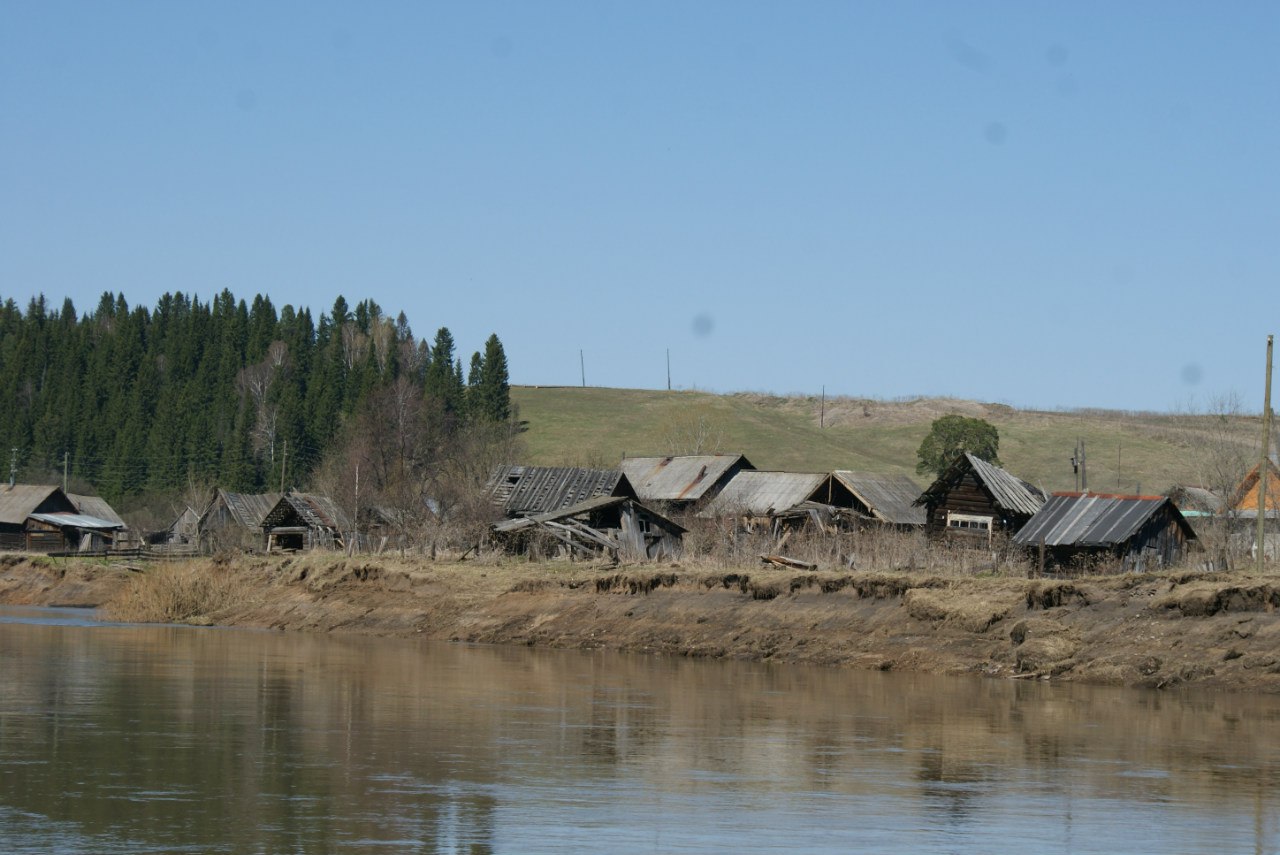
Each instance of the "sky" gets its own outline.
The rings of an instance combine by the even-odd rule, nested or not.
[[[70,297],[83,313],[107,290],[149,307],[171,290],[208,298],[223,289],[326,312],[338,295],[404,313],[420,338],[448,326],[465,358],[496,332],[517,384],[666,388],[668,351],[672,388],[901,398],[933,394],[1039,408],[1203,411],[1234,394],[1247,411],[1261,411],[1267,335],[1280,329],[1280,3],[1267,2],[688,2],[283,2],[0,2],[0,298]]]

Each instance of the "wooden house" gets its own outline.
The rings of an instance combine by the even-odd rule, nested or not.
[[[261,524],[265,537],[265,548],[269,553],[273,550],[341,549],[354,542],[356,533],[348,515],[325,495],[288,492],[281,496],[274,506],[264,515]]]
[[[1044,505],[1013,537],[1013,544],[1038,552],[1043,547],[1046,567],[1089,567],[1143,572],[1171,566],[1183,556],[1189,543],[1196,539],[1195,532],[1174,503],[1166,496],[1118,495],[1064,492],[1053,494]]]
[[[630,497],[604,495],[549,512],[500,521],[491,526],[495,541],[510,551],[542,557],[548,552],[570,557],[592,557],[602,554],[618,559],[637,561],[658,561],[675,559],[681,555],[683,527]]]
[[[1006,471],[969,453],[964,453],[916,499],[915,504],[925,509],[925,529],[932,537],[953,537],[964,543],[990,547],[997,534],[1014,535],[1044,505],[1045,497],[1041,490],[1017,478]]]
[[[508,517],[530,516],[561,510],[593,498],[608,497],[637,498],[635,490],[621,470],[600,470],[571,467],[545,467],[505,465],[496,468],[491,474],[488,485],[491,501]]]
[[[0,548],[36,552],[95,551],[110,548],[126,526],[112,509],[109,514],[115,519],[105,519],[81,511],[73,500],[57,486],[12,484],[0,488]],[[105,502],[97,501],[110,510]]]
[[[261,522],[266,514],[275,507],[281,497],[281,493],[264,493],[258,494],[238,493],[217,489],[198,520],[197,535],[200,551],[210,553],[228,550],[258,551],[266,546]]]
[[[621,469],[634,488],[639,499],[649,505],[674,510],[681,510],[703,504],[712,499],[740,472],[756,469],[745,456],[740,454],[716,454],[655,457],[629,457],[622,460]]]
[[[1229,506],[1232,511],[1247,511],[1251,517],[1255,518],[1260,508],[1261,462],[1253,467],[1237,486],[1230,499]],[[1280,469],[1273,458],[1267,460],[1266,509],[1267,517],[1274,517],[1280,509]]]

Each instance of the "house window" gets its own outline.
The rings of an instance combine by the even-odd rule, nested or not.
[[[992,528],[993,516],[966,514],[947,512],[947,530],[968,534],[983,535],[989,536]]]

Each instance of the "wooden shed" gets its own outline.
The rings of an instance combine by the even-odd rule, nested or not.
[[[869,519],[881,524],[898,528],[916,528],[924,525],[926,517],[924,509],[914,504],[922,491],[918,484],[905,475],[881,475],[855,472],[846,470],[837,470],[832,473],[833,477],[848,490],[853,499],[853,509]]]
[[[1044,505],[1045,497],[1042,491],[1002,469],[966,452],[959,456],[951,466],[920,495],[915,504],[925,509],[927,533],[934,537],[953,537],[964,543],[990,547],[995,535],[1014,535]]]
[[[1119,568],[1130,571],[1142,572],[1170,566],[1180,560],[1190,542],[1196,539],[1194,531],[1175,504],[1166,496],[1121,495],[1064,492],[1053,494],[1044,505],[1013,538],[1013,544],[1038,552],[1043,544],[1047,567],[1094,567],[1098,569]]]
[[[657,561],[679,558],[682,548],[683,527],[630,497],[618,496],[601,496],[550,512],[501,521],[491,527],[495,540],[511,552],[536,554],[549,546],[556,554],[572,557],[591,557],[601,554],[624,560]]]
[[[330,499],[324,495],[288,492],[264,515],[261,525],[265,535],[266,551],[274,550],[343,549],[355,537],[354,527],[346,514]]]
[[[245,550],[258,551],[265,547],[265,539],[262,528],[262,520],[270,510],[276,506],[282,494],[278,493],[238,493],[217,489],[200,517],[197,528],[200,551],[208,553],[226,550]]]

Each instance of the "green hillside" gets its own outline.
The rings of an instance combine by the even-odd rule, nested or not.
[[[1090,489],[1096,492],[1162,492],[1174,483],[1216,486],[1253,462],[1261,428],[1258,417],[1210,415],[1177,415],[1099,411],[1041,412],[953,399],[919,399],[891,401],[843,398],[826,400],[825,415],[819,398],[778,397],[747,393],[720,395],[698,392],[566,387],[512,387],[512,399],[527,424],[525,463],[614,467],[622,456],[724,451],[744,453],[760,469],[822,471],[839,468],[882,473],[907,473],[922,484],[928,479],[915,473],[916,451],[934,419],[950,413],[982,418],[999,428],[1001,460],[1009,471],[1048,490],[1073,489],[1076,481],[1069,461],[1078,437],[1086,443]]]

